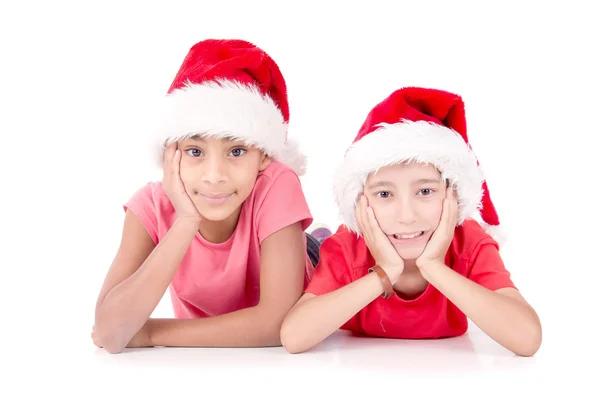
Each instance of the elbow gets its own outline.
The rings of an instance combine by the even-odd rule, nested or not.
[[[121,334],[119,334],[117,327],[108,324],[101,321],[97,321],[95,325],[95,342],[100,346],[106,351],[111,354],[116,354],[120,353],[125,349],[127,344],[123,338]]]
[[[122,352],[126,347],[126,345],[122,345],[123,341],[118,338],[116,334],[108,332],[103,333],[99,332],[98,331],[97,340],[104,350],[111,354],[117,354]]]
[[[542,329],[539,321],[535,321],[530,328],[525,330],[522,334],[517,347],[514,351],[515,354],[522,357],[531,357],[535,355],[538,351],[541,346],[542,340]]]
[[[125,346],[122,346],[116,343],[110,343],[105,346],[104,347],[104,348],[108,353],[113,354],[117,354],[122,353],[125,348]]]
[[[274,316],[272,312],[266,311],[262,308],[256,305],[255,309],[258,313],[256,316],[256,321],[253,327],[253,333],[251,334],[252,338],[248,338],[251,347],[279,347],[282,345],[280,339],[280,330],[283,317]]]
[[[111,354],[118,354],[122,352],[126,348],[126,344],[123,344],[123,340],[122,340],[115,334],[108,333],[106,334],[100,334],[98,337],[99,342],[106,351]]]
[[[305,352],[307,349],[304,348],[295,344],[295,342],[291,341],[284,341],[284,339],[282,339],[282,344],[285,350],[290,354],[299,354]]]
[[[531,357],[535,355],[539,349],[541,345],[541,342],[534,342],[530,343],[526,343],[520,344],[518,348],[514,350],[515,355],[522,357]]]
[[[286,320],[282,325],[280,333],[280,341],[282,345],[287,352],[291,354],[296,354],[304,352],[310,348],[307,346],[303,342],[302,338],[297,329],[294,329],[293,324],[291,324]]]
[[[265,333],[264,338],[264,345],[267,347],[278,347],[282,346],[282,344],[280,338],[280,327],[279,325],[275,327],[269,327],[267,332]]]

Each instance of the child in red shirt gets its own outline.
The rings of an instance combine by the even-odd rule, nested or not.
[[[493,339],[517,355],[530,356],[536,353],[541,343],[541,326],[537,314],[516,288],[499,254],[499,244],[491,235],[499,230],[498,218],[477,160],[468,143],[463,100],[458,95],[438,90],[409,87],[395,91],[370,112],[335,176],[335,193],[344,224],[321,245],[319,265],[304,295],[286,317],[281,330],[281,342],[290,353],[305,352],[325,339],[339,328],[375,337],[415,339],[429,339],[458,336],[466,333],[468,317]]]

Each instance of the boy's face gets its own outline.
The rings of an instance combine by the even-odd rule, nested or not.
[[[248,146],[241,141],[196,136],[192,138],[180,141],[178,146],[182,153],[180,168],[181,179],[189,196],[202,216],[211,221],[222,221],[238,212],[242,204],[252,192],[259,172],[265,169],[270,164],[270,159],[263,152],[256,148]]]
[[[439,224],[441,215],[446,186],[442,180],[440,172],[432,165],[411,163],[387,166],[370,175],[367,180],[364,187],[364,193],[368,200],[383,231],[388,237],[401,257],[406,260],[414,260],[421,255],[429,239]]]

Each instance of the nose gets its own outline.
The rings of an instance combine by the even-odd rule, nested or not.
[[[203,182],[207,184],[218,184],[226,182],[227,180],[226,166],[224,161],[219,157],[208,157],[203,164]]]
[[[411,200],[407,198],[399,200],[396,211],[396,222],[400,223],[407,226],[413,224],[417,219],[417,215],[416,211],[415,206]]]

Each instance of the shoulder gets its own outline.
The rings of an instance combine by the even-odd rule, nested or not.
[[[142,223],[146,228],[156,244],[161,236],[162,229],[172,218],[175,212],[173,207],[167,195],[162,186],[162,182],[148,182],[137,189],[123,206],[124,211],[129,211],[135,215]]]
[[[307,202],[298,175],[287,166],[275,161],[273,161],[265,170],[260,172],[258,176],[253,190],[250,196],[255,212],[260,212],[263,208],[271,212],[278,210],[285,213],[289,212],[293,213],[299,208],[303,210],[307,209]]]
[[[267,168],[259,173],[255,185],[255,192],[259,195],[270,190],[281,190],[290,187],[300,186],[300,180],[297,174],[289,167],[277,161],[272,161]]]
[[[320,257],[309,285],[306,290],[309,293],[320,295],[336,290],[349,283],[355,280],[355,270],[356,266],[361,264],[360,260],[357,260],[356,255],[360,253],[356,250],[360,247],[360,241],[356,234],[349,231],[342,225],[336,233],[324,240],[319,251]]]
[[[463,259],[472,259],[483,247],[492,247],[499,251],[499,245],[484,229],[478,222],[472,219],[467,219],[455,229],[455,234],[451,246],[455,257]]]
[[[159,198],[163,195],[166,195],[162,186],[161,182],[155,181],[149,181],[136,189],[133,194],[132,198],[137,198],[145,200],[154,200],[155,198]]]
[[[246,207],[250,208],[252,212],[247,214],[249,219],[253,217],[260,241],[285,227],[300,221],[302,230],[306,230],[312,222],[312,216],[297,174],[288,167],[278,162],[273,161],[265,170],[259,173],[252,193],[245,203]]]
[[[151,181],[143,185],[136,190],[135,190],[126,204],[128,208],[134,207],[155,208],[158,210],[162,210],[171,205],[169,199],[164,190],[161,182]]]
[[[362,237],[351,231],[345,225],[340,225],[337,231],[323,242],[320,249],[321,257],[332,257],[336,258],[338,262],[342,262],[350,269],[364,268],[373,262],[372,257]]]

